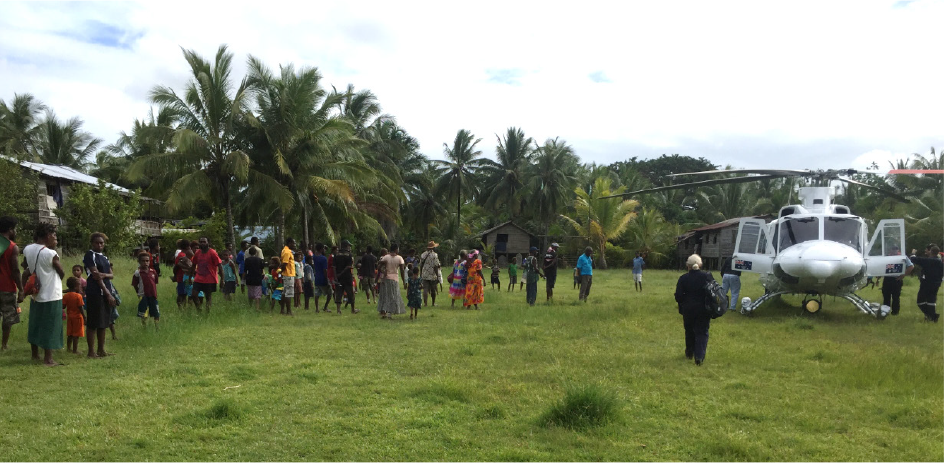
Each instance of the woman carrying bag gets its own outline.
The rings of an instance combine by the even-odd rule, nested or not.
[[[26,292],[31,295],[28,332],[28,340],[31,345],[33,360],[41,360],[45,366],[59,366],[52,358],[52,350],[63,349],[62,296],[62,278],[64,274],[56,248],[58,244],[56,226],[40,222],[34,232],[34,244],[24,247],[23,254],[28,268],[23,278],[33,284],[27,284]],[[41,347],[44,351],[44,357],[40,359],[38,351]]]
[[[709,334],[710,316],[706,309],[706,299],[708,295],[705,287],[712,278],[710,274],[701,271],[702,261],[699,255],[693,254],[686,261],[688,272],[684,274],[678,279],[675,298],[678,304],[679,312],[682,316],[685,333],[685,355],[687,359],[694,359],[696,365],[701,365],[705,358]]]

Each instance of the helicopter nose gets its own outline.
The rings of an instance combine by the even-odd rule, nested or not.
[[[809,277],[821,280],[832,278],[845,278],[854,276],[860,272],[865,264],[861,253],[853,248],[839,243],[828,241],[814,241],[802,243],[785,250],[781,253],[781,265],[784,272],[797,277]]]

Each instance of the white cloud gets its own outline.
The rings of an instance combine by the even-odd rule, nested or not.
[[[764,2],[477,2],[473,5],[448,3],[359,2],[355,4],[214,2],[162,3],[0,3],[0,98],[9,99],[14,92],[35,94],[64,117],[81,116],[89,130],[109,142],[148,111],[147,93],[156,83],[181,90],[188,72],[179,47],[193,49],[209,59],[222,42],[235,53],[234,77],[242,77],[249,52],[274,67],[281,63],[319,67],[327,84],[373,90],[386,110],[421,142],[423,152],[436,158],[462,127],[483,138],[480,148],[491,154],[497,133],[516,125],[538,141],[557,135],[574,145],[583,160],[605,163],[636,156],[644,158],[675,152],[742,167],[842,167],[860,162],[865,153],[922,151],[940,142],[942,87],[936,82],[944,68],[937,56],[936,18],[944,16],[943,3],[921,0],[901,5],[893,1],[772,3]],[[128,50],[81,40],[90,21],[100,21],[141,36]],[[493,81],[497,71],[515,86]]]

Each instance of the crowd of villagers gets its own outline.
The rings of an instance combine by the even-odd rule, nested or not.
[[[376,304],[379,317],[386,319],[409,312],[411,321],[418,318],[421,306],[436,305],[437,295],[443,292],[443,273],[437,243],[431,241],[419,256],[413,248],[402,257],[397,243],[376,253],[369,245],[355,258],[350,241],[343,240],[338,246],[299,244],[289,237],[278,256],[264,257],[257,236],[241,243],[237,252],[230,243],[218,253],[205,236],[196,241],[178,240],[170,275],[162,275],[161,250],[157,239],[151,239],[136,255],[137,263],[130,285],[137,297],[137,314],[145,328],[150,317],[156,330],[161,317],[156,287],[167,278],[175,287],[179,310],[193,306],[196,310],[210,312],[216,291],[229,301],[239,292],[245,295],[251,308],[273,312],[277,302],[281,314],[290,316],[303,305],[307,311],[313,298],[315,313],[330,313],[329,304],[333,301],[337,315],[343,305],[356,315],[355,295],[362,290],[369,304]],[[107,334],[117,341],[115,327],[124,290],[113,285],[115,275],[105,249],[109,237],[100,232],[89,235],[89,250],[67,272],[58,252],[57,226],[40,222],[34,229],[33,242],[21,249],[16,242],[17,218],[0,216],[0,314],[2,318],[2,349],[6,351],[13,326],[20,322],[21,304],[30,296],[27,333],[33,359],[50,367],[59,365],[51,355],[65,344],[68,351],[78,355],[79,338],[86,338],[88,358],[112,356],[106,349]],[[459,300],[464,308],[477,310],[484,301],[483,255],[477,250],[460,251],[445,279],[453,308]],[[547,300],[551,300],[557,265],[557,246],[555,242],[539,264],[536,247],[520,262],[516,259],[508,264],[508,292],[516,286],[518,266],[523,270],[522,286],[527,285],[527,303],[535,304],[538,278],[547,278]],[[500,271],[497,261],[491,261],[491,284],[501,290]],[[134,297],[124,296],[124,306],[133,305]],[[401,286],[407,296],[404,304]]]

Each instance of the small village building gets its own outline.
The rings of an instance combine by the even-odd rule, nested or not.
[[[36,211],[31,212],[37,221],[43,223],[49,223],[61,226],[68,226],[55,212],[68,200],[71,187],[77,183],[81,183],[98,186],[99,179],[71,168],[57,165],[49,165],[26,161],[20,163],[22,168],[35,172],[38,176]],[[141,197],[143,211],[141,216],[136,220],[134,226],[138,234],[146,238],[162,236],[162,223],[161,216],[162,207],[160,201],[145,197]],[[123,187],[106,182],[106,186],[114,189],[124,195],[130,195],[131,191]]]
[[[739,217],[708,225],[690,230],[677,238],[677,257],[680,268],[684,267],[686,259],[692,254],[699,254],[702,258],[705,270],[720,270],[721,263],[725,258],[733,255],[735,247],[741,217]],[[767,215],[751,216],[753,218],[761,218],[765,220],[770,220],[772,216]]]
[[[485,245],[493,249],[493,254],[498,260],[500,266],[506,267],[509,261],[518,256],[526,256],[529,252],[532,242],[537,243],[537,237],[511,221],[508,221],[481,233],[482,240]]]

